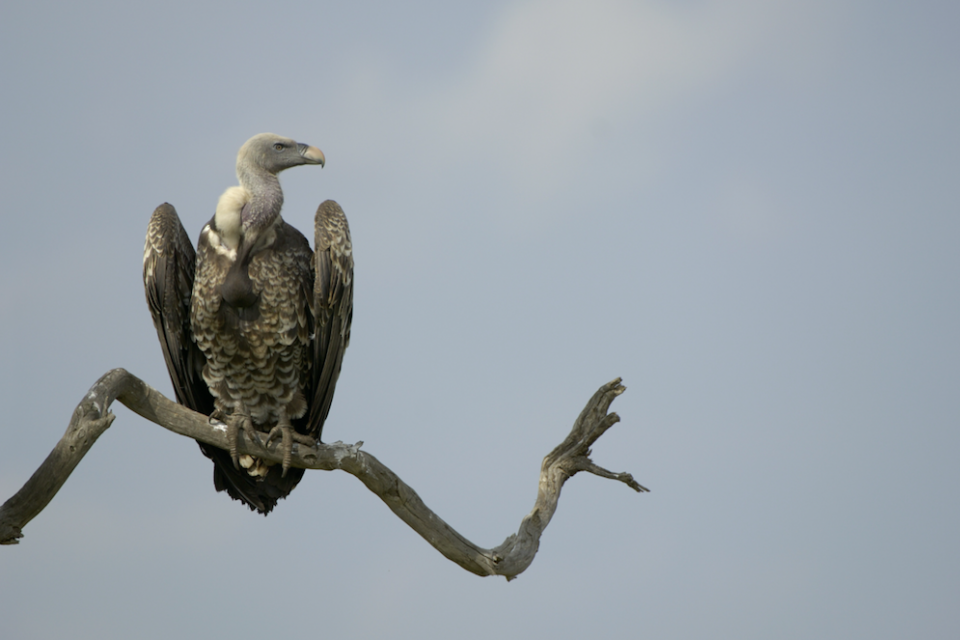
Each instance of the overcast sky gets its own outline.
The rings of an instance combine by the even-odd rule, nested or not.
[[[116,406],[117,418],[17,546],[0,548],[0,637],[20,640],[200,637],[563,638],[955,638],[960,636],[960,366],[960,125],[960,5],[946,2],[525,0],[476,2],[5,3],[0,10],[0,184],[3,230],[0,236],[1,501],[19,489],[60,438],[75,405],[103,372],[122,366],[172,396],[140,281],[143,240],[150,212],[164,200],[175,205],[194,242],[223,190],[235,183],[235,154],[247,137],[268,130],[320,147],[328,165],[284,172],[285,219],[308,234],[317,203],[335,198],[349,215],[357,264],[353,335],[324,439],[357,442],[396,471],[441,517],[482,547],[500,544],[533,505],[540,461],[563,437],[596,387],[620,375],[629,390],[612,405],[622,419],[593,449],[598,465],[632,474],[653,493],[637,495],[621,484],[581,474],[569,482],[532,567],[513,582],[473,576],[441,557],[348,474],[311,472],[267,519],[213,491],[212,466],[195,445]]]

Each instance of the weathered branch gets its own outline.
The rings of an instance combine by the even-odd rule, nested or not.
[[[522,521],[518,532],[493,549],[482,549],[459,534],[426,506],[415,491],[372,455],[360,450],[362,442],[349,446],[340,442],[309,447],[294,444],[292,467],[327,470],[341,469],[355,476],[388,505],[392,511],[447,558],[476,575],[501,575],[510,580],[524,571],[531,563],[538,549],[540,537],[556,510],[561,489],[565,481],[580,471],[623,482],[638,492],[648,491],[626,473],[612,473],[594,464],[590,458],[590,446],[620,418],[614,413],[607,413],[611,402],[625,390],[619,378],[602,386],[588,402],[566,439],[549,454],[542,463],[538,495],[534,508]],[[0,544],[17,544],[24,526],[41,512],[59,490],[82,458],[115,419],[109,407],[115,399],[146,419],[177,433],[226,449],[228,445],[225,426],[168,399],[138,378],[122,369],[114,369],[99,379],[77,407],[64,436],[34,474],[18,492],[0,507]],[[242,431],[238,451],[278,463],[283,461],[276,444],[266,448],[259,438],[249,439],[247,431]]]

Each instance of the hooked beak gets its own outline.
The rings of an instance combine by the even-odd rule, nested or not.
[[[325,164],[325,157],[321,150],[316,147],[307,145],[303,143],[298,143],[297,145],[300,156],[309,164],[319,164],[322,168]]]

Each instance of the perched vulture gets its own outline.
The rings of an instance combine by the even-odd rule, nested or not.
[[[350,338],[353,277],[352,247],[346,217],[338,204],[328,199],[319,206],[315,219],[315,252],[304,236],[280,217],[283,197],[278,172],[299,165],[324,165],[325,159],[320,149],[266,132],[249,139],[239,151],[236,167],[240,185],[228,188],[221,197],[213,217],[202,229],[196,253],[172,205],[161,204],[150,218],[145,245],[143,272],[146,296],[178,402],[227,424],[230,452],[199,442],[202,452],[214,462],[214,487],[265,515],[298,484],[304,470],[289,467],[293,442],[316,444],[331,405],[344,354]],[[268,442],[279,437],[285,461],[280,466],[236,452],[239,431],[260,432]]]

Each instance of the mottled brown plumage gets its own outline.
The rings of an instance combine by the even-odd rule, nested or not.
[[[242,430],[253,430],[270,440],[279,436],[286,457],[283,467],[236,454],[235,443],[230,453],[200,442],[201,450],[215,462],[215,487],[265,514],[301,480],[303,469],[287,469],[292,442],[312,443],[318,441],[331,404],[344,353],[349,342],[352,313],[352,248],[346,218],[337,203],[328,200],[319,206],[315,220],[315,254],[302,234],[279,217],[283,199],[276,173],[294,165],[324,163],[320,150],[271,134],[261,134],[246,142],[238,156],[237,171],[241,184],[224,192],[213,219],[201,231],[196,257],[173,207],[165,203],[156,209],[149,224],[144,259],[144,278],[148,302],[179,403],[224,421],[234,442]]]

